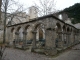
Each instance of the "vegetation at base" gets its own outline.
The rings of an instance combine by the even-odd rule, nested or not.
[[[80,23],[80,3],[78,3],[74,4],[75,5],[68,7],[70,8],[65,8],[63,11],[67,13],[69,18],[71,18],[71,21],[73,24]]]

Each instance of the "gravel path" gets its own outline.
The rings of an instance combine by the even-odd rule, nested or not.
[[[10,48],[6,48],[5,52],[4,53],[4,58],[5,56],[4,60],[80,60],[80,44],[79,44],[75,46],[71,49],[73,50],[67,51],[54,58],[51,58],[47,56],[38,54],[37,53],[33,53],[21,50]]]

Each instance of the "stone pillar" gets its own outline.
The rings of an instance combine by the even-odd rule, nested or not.
[[[63,47],[65,47],[66,43],[66,33],[63,33]]]
[[[33,35],[33,38],[32,47],[31,51],[33,52],[36,47],[36,34],[37,32],[36,31],[32,31]]]
[[[15,32],[15,37],[16,35],[15,39],[15,43],[14,44],[18,43],[19,41],[19,32]]]
[[[66,41],[67,39],[66,44],[67,44],[66,47],[68,47],[69,43],[69,36],[67,32],[66,37]]]
[[[70,38],[70,47],[72,44],[73,38],[72,37],[72,33],[71,31]]]
[[[27,43],[27,39],[26,38],[27,32],[23,32],[23,47],[25,50]]]
[[[58,32],[58,46],[59,48],[63,48],[63,44],[62,37],[62,32]]]
[[[79,33],[77,33],[77,37],[78,37],[77,43],[79,43],[79,37],[80,37]]]
[[[45,45],[45,51],[44,51],[46,55],[55,55],[57,52],[55,44],[55,39],[56,41],[57,36],[55,31],[51,29],[52,30],[48,29],[45,31],[45,33],[46,37],[45,35],[46,40]]]
[[[78,38],[78,34],[76,32],[75,37],[75,44],[77,44]]]
[[[68,33],[67,32],[66,38],[67,36],[67,47],[70,46],[70,35],[72,34]]]
[[[73,31],[73,46],[75,43],[75,33]]]
[[[70,36],[71,38],[71,33],[69,33],[68,36],[68,46],[71,46],[71,41]]]
[[[73,45],[74,41],[74,34],[75,33],[71,32],[71,45]]]
[[[79,40],[78,40],[80,43],[80,29],[78,35],[79,33]]]

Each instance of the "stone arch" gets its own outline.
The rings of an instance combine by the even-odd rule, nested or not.
[[[68,26],[67,28],[67,32],[70,32],[70,28]]]
[[[56,25],[56,31],[58,32],[62,31],[61,26],[61,24],[57,22]]]
[[[66,32],[66,27],[67,26],[63,25],[63,32]]]
[[[15,38],[15,28],[13,27],[11,28],[11,32],[10,39],[11,37],[10,41],[10,45],[13,45],[13,42]]]
[[[45,45],[45,28],[44,27],[45,27],[43,23],[37,23],[37,24],[35,24],[35,26],[34,26],[34,31],[38,32],[36,33],[36,40],[38,43],[37,43],[37,46],[41,46],[41,45],[44,46]],[[42,43],[40,43],[41,41]],[[40,44],[39,43],[40,43]],[[43,45],[42,44],[43,44]]]
[[[41,22],[37,23],[34,25],[34,30],[38,29],[36,28],[39,27],[40,25],[44,25],[41,27],[45,28],[45,24]]]
[[[62,29],[63,28],[62,40],[63,38],[63,44],[65,47],[67,40],[66,33],[67,27],[66,29],[66,25],[63,25]]]
[[[27,25],[24,27],[24,31],[26,31],[30,26],[31,25]]]
[[[32,44],[33,37],[32,30],[32,25],[26,25],[24,28],[24,32],[25,38],[27,42],[27,44]]]
[[[56,25],[56,29],[55,29],[56,31],[56,35],[57,37],[55,41],[56,41],[56,47],[62,47],[62,44],[60,44],[62,41],[62,28],[61,23],[57,22]]]
[[[19,26],[18,28],[17,26],[16,32],[18,32],[20,30],[21,26]]]
[[[23,39],[23,30],[22,26],[18,26],[16,30],[16,37],[18,38],[16,38],[18,42],[16,43],[20,44],[21,41],[22,43]]]
[[[14,27],[12,28],[11,29],[11,34],[14,30]]]

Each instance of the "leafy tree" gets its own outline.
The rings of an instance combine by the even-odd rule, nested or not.
[[[78,3],[74,4],[75,5],[68,7],[70,8],[65,8],[63,11],[67,12],[69,18],[71,18],[71,21],[73,24],[80,23],[80,3]]]

